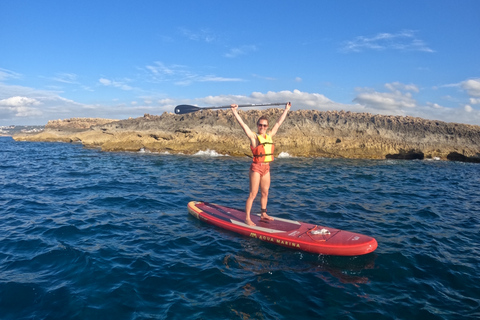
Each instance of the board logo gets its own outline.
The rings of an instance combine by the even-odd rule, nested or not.
[[[288,241],[278,240],[277,238],[276,243],[284,246],[286,246],[298,248],[300,248],[300,245],[297,243],[292,242]]]
[[[276,239],[272,237],[262,235],[258,236],[257,235],[257,234],[252,232],[251,234],[250,232],[250,237],[258,239],[264,241],[272,242],[276,243],[280,245],[297,248],[300,248],[300,245],[298,243]]]

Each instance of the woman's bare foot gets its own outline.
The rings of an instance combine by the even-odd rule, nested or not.
[[[270,216],[265,213],[262,213],[261,215],[261,219],[263,220],[274,221],[274,218]]]
[[[246,224],[250,226],[254,226],[257,224],[253,223],[253,222],[250,218],[246,218],[245,221]]]

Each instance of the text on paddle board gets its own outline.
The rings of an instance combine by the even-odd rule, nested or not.
[[[273,242],[279,245],[282,245],[291,247],[300,248],[300,245],[297,243],[282,240],[273,238],[271,237],[261,235],[259,236],[258,237],[256,233],[250,233],[250,237],[251,237],[259,239],[263,241],[268,241]]]

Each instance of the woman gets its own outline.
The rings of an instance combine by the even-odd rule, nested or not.
[[[246,214],[245,223],[251,226],[255,225],[251,219],[250,214],[251,209],[259,189],[261,190],[261,219],[268,221],[275,220],[267,214],[267,209],[268,195],[270,184],[270,167],[269,163],[273,160],[273,155],[274,147],[272,138],[277,132],[280,126],[284,121],[291,106],[291,102],[288,102],[283,113],[271,130],[267,134],[268,123],[268,119],[263,116],[258,119],[257,124],[257,133],[252,132],[239,115],[237,110],[238,104],[232,104],[231,108],[235,117],[247,136],[250,140],[250,147],[253,153],[253,162],[250,168],[249,174],[250,182],[250,191],[249,196],[246,202],[245,209]]]

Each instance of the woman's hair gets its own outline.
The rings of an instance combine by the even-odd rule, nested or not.
[[[268,122],[269,122],[267,117],[265,116],[261,116],[257,121],[257,126],[259,124],[260,120],[266,120],[268,124]]]

